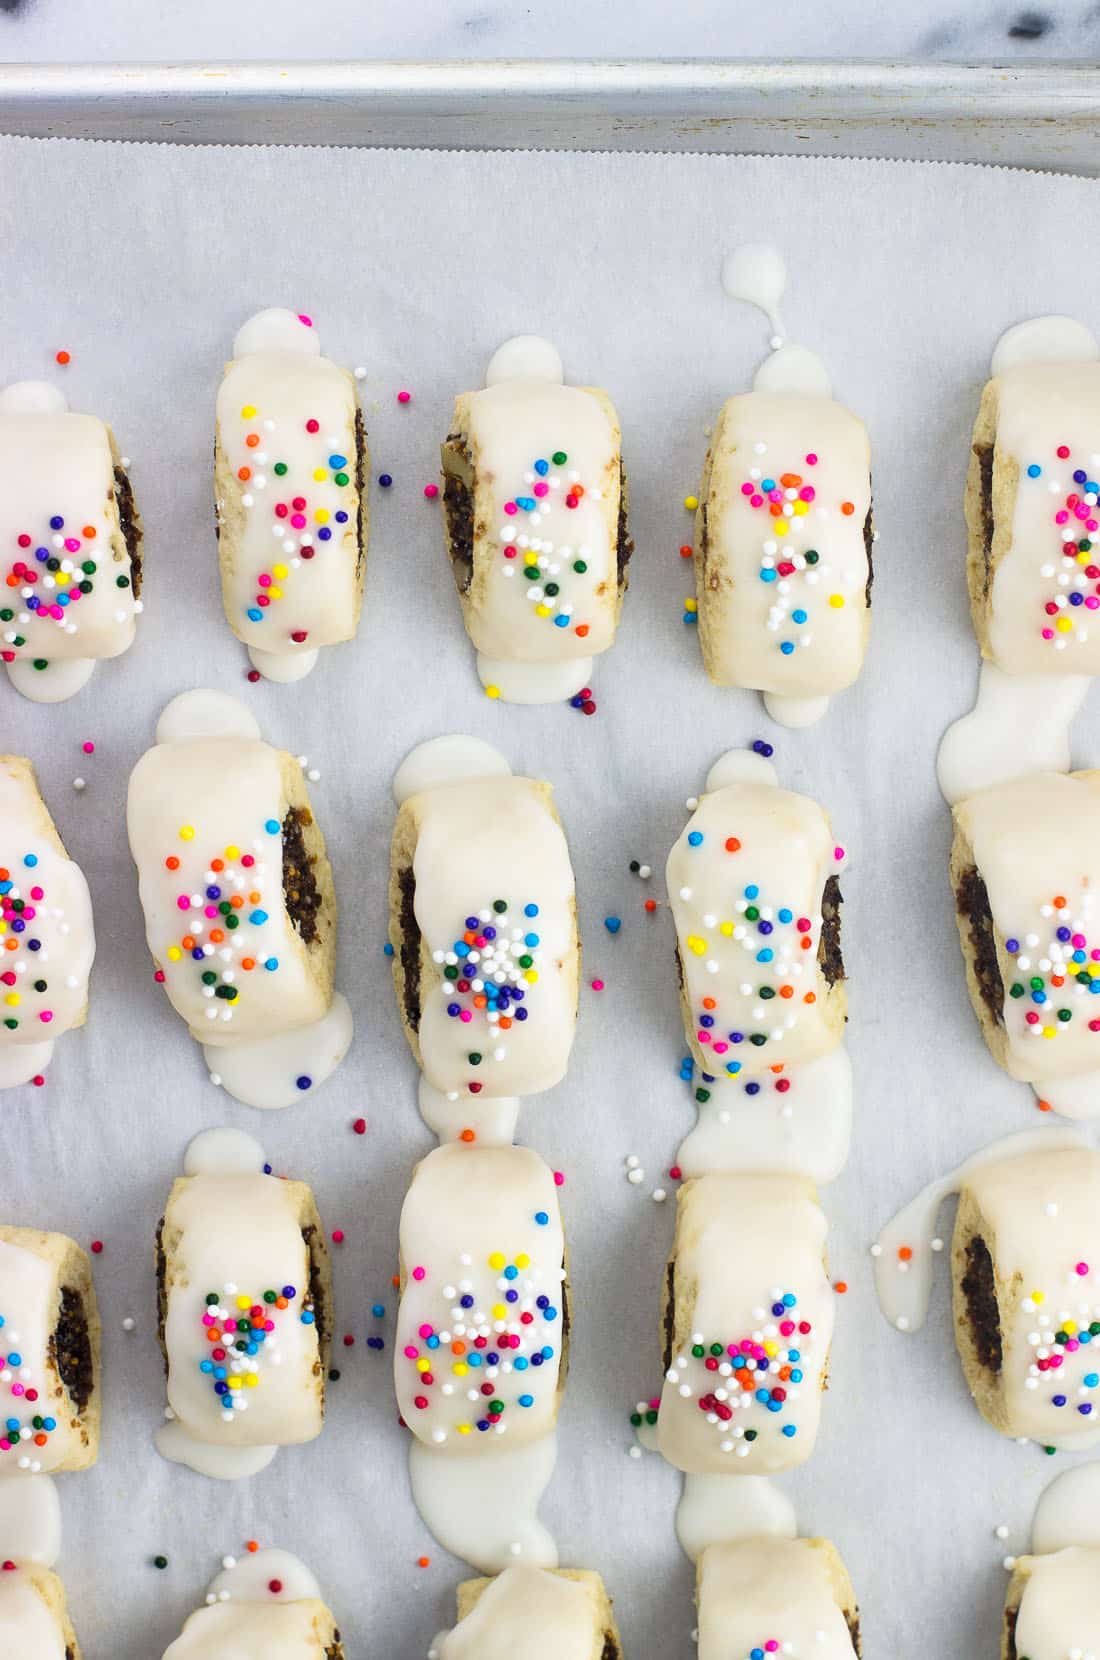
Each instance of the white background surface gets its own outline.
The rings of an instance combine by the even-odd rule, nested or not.
[[[989,57],[1091,57],[1100,50],[1100,19],[1091,0],[988,0],[977,8],[952,0],[883,5],[880,0],[851,0],[839,9],[814,0],[790,0],[782,6],[762,7],[739,0],[691,0],[674,7],[661,0],[636,0],[627,8],[616,0],[562,0],[540,5],[510,0],[239,0],[193,0],[188,4],[151,4],[141,0],[0,0],[0,61],[315,59],[571,57]]]
[[[949,826],[932,774],[939,732],[971,699],[977,668],[964,597],[961,497],[972,414],[1000,328],[1038,310],[1077,312],[1096,326],[1097,185],[978,169],[744,159],[172,150],[5,141],[0,146],[0,337],[2,378],[57,375],[76,407],[97,410],[115,425],[146,521],[146,614],[136,647],[67,706],[34,708],[0,683],[0,748],[32,754],[60,829],[92,882],[100,943],[88,1030],[63,1040],[46,1088],[4,1097],[0,1215],[106,1243],[96,1268],[105,1328],[106,1425],[98,1469],[62,1479],[66,1538],[62,1565],[87,1660],[150,1660],[173,1638],[221,1556],[252,1536],[297,1550],[313,1564],[346,1633],[349,1659],[417,1660],[449,1613],[460,1569],[428,1539],[410,1503],[390,1377],[396,1219],[413,1162],[432,1144],[415,1111],[415,1082],[383,959],[391,771],[414,741],[464,728],[500,744],[517,768],[554,780],[577,866],[588,983],[569,1080],[524,1109],[520,1132],[569,1177],[563,1196],[576,1288],[571,1378],[561,1421],[561,1459],[546,1509],[566,1563],[600,1569],[615,1597],[629,1660],[690,1660],[692,1575],[672,1532],[678,1478],[655,1457],[630,1460],[629,1409],[659,1385],[658,1288],[674,1215],[650,1200],[693,1116],[685,1085],[669,916],[641,910],[713,757],[765,733],[783,782],[823,799],[852,855],[845,920],[857,1102],[852,1164],[826,1193],[832,1270],[852,1287],[841,1303],[821,1438],[813,1461],[787,1481],[805,1529],[837,1540],[861,1595],[868,1656],[994,1653],[1006,1549],[1020,1548],[1051,1460],[998,1439],[970,1406],[952,1348],[942,1283],[927,1332],[909,1340],[887,1329],[874,1304],[866,1248],[879,1225],[916,1187],[995,1135],[1038,1123],[1029,1092],[1000,1075],[982,1045],[966,1000],[945,869]],[[264,1117],[210,1087],[198,1052],[152,982],[122,818],[126,778],[168,696],[203,681],[242,693],[270,737],[322,769],[312,798],[329,841],[342,910],[339,979],[356,1009],[357,1041],[342,1071],[313,1101]],[[865,676],[816,731],[772,729],[754,695],[711,688],[680,610],[689,586],[682,498],[698,480],[708,425],[725,396],[746,386],[765,346],[764,321],[722,296],[720,257],[745,232],[781,241],[792,269],[787,326],[828,359],[839,395],[866,418],[873,440],[878,543],[875,624]],[[456,391],[476,384],[500,339],[524,329],[555,338],[571,378],[609,387],[621,412],[638,549],[619,642],[595,673],[599,714],[505,708],[481,697],[444,557],[438,515],[423,499]],[[276,1169],[313,1181],[325,1223],[348,1234],[335,1253],[338,1332],[352,1332],[323,1437],[241,1486],[214,1485],[159,1460],[150,1443],[164,1397],[154,1331],[153,1230],[190,1135],[222,1121],[258,1132]],[[363,389],[374,461],[395,486],[372,492],[372,540],[363,631],[297,687],[249,686],[218,600],[209,473],[213,400],[223,357],[244,316],[275,302],[310,311],[332,356],[370,369]],[[375,1299],[388,1308],[383,1356],[365,1349]],[[648,1170],[640,1188],[622,1176],[631,1151]],[[648,887],[627,872],[632,856],[655,867]]]

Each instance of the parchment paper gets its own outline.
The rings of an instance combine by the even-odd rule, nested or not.
[[[98,1469],[63,1479],[64,1571],[87,1660],[157,1660],[224,1554],[252,1536],[302,1552],[321,1578],[354,1656],[419,1657],[450,1614],[460,1568],[428,1538],[410,1502],[390,1377],[396,1222],[412,1163],[429,1148],[383,955],[391,771],[414,741],[463,728],[501,745],[516,768],[554,780],[577,868],[587,953],[580,1030],[568,1081],[525,1107],[520,1133],[569,1176],[564,1198],[576,1289],[576,1318],[558,1472],[545,1507],[566,1563],[600,1569],[616,1599],[629,1660],[692,1655],[692,1573],[672,1534],[679,1479],[655,1457],[631,1460],[628,1410],[658,1385],[657,1298],[674,1208],[651,1200],[690,1122],[668,914],[644,914],[689,797],[721,750],[766,735],[785,783],[823,799],[852,855],[845,919],[857,1101],[852,1162],[826,1194],[832,1271],[846,1281],[818,1452],[788,1481],[805,1531],[834,1538],[861,1594],[868,1656],[995,1653],[1005,1551],[1023,1547],[1034,1501],[1056,1462],[997,1438],[970,1405],[951,1345],[944,1284],[925,1333],[909,1339],[888,1330],[874,1303],[866,1249],[879,1225],[915,1188],[994,1135],[1037,1123],[1030,1093],[997,1072],[968,1008],[945,871],[949,826],[932,771],[939,733],[973,696],[977,659],[965,605],[961,497],[971,419],[997,332],[1035,311],[1069,311],[1095,324],[1100,185],[954,166],[753,159],[187,149],[4,140],[0,146],[0,379],[58,375],[73,402],[113,421],[147,525],[146,613],[136,646],[66,706],[34,708],[0,684],[0,748],[30,753],[66,842],[91,879],[100,943],[88,1029],[63,1040],[45,1088],[4,1095],[0,1215],[105,1243],[95,1266],[105,1325],[106,1424]],[[341,898],[340,982],[355,1007],[357,1041],[343,1070],[317,1097],[281,1114],[258,1115],[221,1095],[151,977],[123,819],[126,778],[170,695],[204,681],[242,693],[272,740],[309,757]],[[680,610],[691,579],[676,550],[691,530],[681,499],[697,484],[710,421],[726,396],[745,387],[766,346],[764,320],[722,296],[720,256],[740,239],[777,240],[791,267],[787,328],[826,357],[838,392],[872,430],[878,541],[873,639],[863,679],[815,730],[776,730],[753,695],[711,688]],[[481,696],[442,550],[438,512],[423,499],[455,391],[479,384],[492,349],[520,329],[556,339],[571,379],[609,387],[622,415],[638,550],[619,642],[594,673],[598,715],[502,707]],[[275,1168],[312,1181],[335,1247],[339,1378],[324,1436],[239,1486],[214,1485],[159,1460],[150,1442],[164,1399],[154,1328],[152,1231],[190,1135],[224,1121],[260,1134]],[[219,605],[210,492],[213,400],[223,358],[243,317],[269,303],[310,311],[336,360],[363,365],[376,486],[364,627],[298,687],[251,686]],[[1078,721],[1078,760],[1097,762],[1094,716]],[[384,1354],[367,1350],[374,1301],[386,1303]],[[630,1152],[648,1173],[638,1187],[623,1179]],[[631,857],[654,866],[649,885],[627,871]]]

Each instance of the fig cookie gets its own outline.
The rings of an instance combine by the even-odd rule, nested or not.
[[[634,546],[627,529],[627,494],[618,417],[605,391],[565,385],[560,355],[550,343],[530,335],[506,341],[489,363],[485,388],[458,396],[449,434],[442,446],[443,508],[448,550],[467,632],[477,651],[477,672],[489,696],[516,703],[541,703],[570,698],[590,680],[594,659],[613,645]]]
[[[216,522],[224,608],[231,630],[248,648],[253,666],[272,681],[296,681],[311,672],[322,647],[354,638],[359,624],[368,541],[367,479],[369,460],[363,417],[352,375],[324,356],[310,317],[275,308],[254,315],[239,331],[217,396],[215,462]]]
[[[248,1553],[240,1559],[229,1558],[208,1589],[206,1605],[189,1616],[178,1639],[164,1653],[163,1660],[216,1660],[245,1653],[264,1656],[264,1660],[345,1660],[341,1634],[312,1572],[290,1552],[271,1548]]]
[[[835,1547],[825,1539],[759,1537],[712,1544],[702,1552],[697,1566],[698,1660],[727,1660],[731,1657],[814,1656],[816,1660],[853,1660],[861,1654],[859,1610],[849,1575]]]
[[[4,1634],[6,1653],[32,1660],[81,1660],[81,1650],[68,1614],[64,1586],[58,1576],[49,1569],[36,1564],[10,1562],[0,1574],[0,1630]]]
[[[587,1570],[547,1570],[518,1564],[503,1571],[498,1577],[466,1581],[457,1588],[457,1626],[435,1640],[428,1660],[621,1660],[622,1650],[610,1599],[598,1574]]]
[[[21,1471],[55,1473],[90,1468],[98,1458],[101,1414],[100,1325],[88,1255],[65,1235],[0,1225],[0,1475]]]

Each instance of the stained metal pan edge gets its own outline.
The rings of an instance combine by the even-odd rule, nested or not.
[[[166,141],[484,148],[555,148],[881,156],[937,160],[965,160],[1092,173],[1100,169],[1100,69],[1080,62],[960,63],[677,61],[393,62],[0,66],[0,131],[11,134]]]

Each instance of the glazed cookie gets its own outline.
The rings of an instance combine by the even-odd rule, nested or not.
[[[457,1626],[433,1646],[434,1660],[621,1660],[622,1649],[610,1601],[599,1574],[585,1570],[546,1570],[520,1565],[508,1568],[497,1577],[466,1581],[457,1588]]]
[[[828,1540],[763,1537],[710,1545],[700,1555],[697,1572],[698,1631],[698,1660],[729,1660],[730,1656],[813,1655],[819,1660],[850,1660],[861,1653],[859,1612],[849,1575],[835,1547]]]
[[[351,1036],[350,1011],[333,989],[336,907],[331,869],[300,766],[291,755],[261,741],[255,721],[235,699],[198,691],[178,698],[163,713],[154,746],[135,765],[129,785],[128,830],[157,979],[203,1049],[209,1066],[233,1096],[259,1107],[285,1106],[330,1075],[345,1055]]]
[[[312,1573],[294,1556],[281,1550],[268,1549],[252,1553],[237,1561],[231,1558],[209,1588],[206,1605],[188,1617],[180,1636],[166,1651],[162,1660],[233,1660],[246,1654],[269,1660],[345,1660],[341,1634]]]
[[[1063,1660],[1067,1656],[1089,1656],[1100,1650],[1100,1547],[1070,1547],[1049,1555],[1017,1557],[1006,1594],[1000,1660]]]
[[[81,1660],[81,1651],[68,1615],[64,1586],[56,1574],[46,1568],[31,1564],[5,1564],[5,1571],[0,1574],[0,1632],[3,1636],[5,1653],[20,1660]]]
[[[41,1073],[49,1063],[57,1037],[85,1022],[88,1002],[88,980],[96,949],[90,895],[82,871],[69,857],[39,791],[31,761],[17,756],[0,756],[0,1073],[0,1088],[21,1084]]]
[[[443,505],[448,547],[467,631],[478,653],[478,673],[489,695],[522,704],[569,698],[588,682],[594,658],[613,644],[633,547],[627,528],[627,503],[618,418],[606,392],[564,385],[561,359],[551,344],[526,335],[505,343],[490,362],[484,389],[458,396],[448,437],[442,447]]]
[[[89,1258],[77,1244],[65,1235],[0,1225],[0,1477],[14,1469],[53,1473],[86,1469],[97,1462],[101,1419],[100,1326]]]
[[[400,804],[391,847],[390,934],[395,989],[408,1041],[429,1085],[448,1097],[529,1095],[554,1087],[565,1075],[574,1035],[580,962],[573,874],[566,842],[548,783],[511,775],[501,756],[495,771],[456,776],[448,770],[440,782],[407,771],[426,750],[473,740],[442,739],[415,751],[404,764],[395,787]],[[470,766],[488,768],[495,752],[471,750]],[[403,774],[419,787],[408,795],[399,786]]]
[[[531,1149],[515,1147],[478,1147],[452,1143],[434,1150],[417,1166],[402,1209],[400,1232],[401,1296],[395,1352],[395,1382],[401,1418],[419,1441],[457,1456],[477,1455],[505,1437],[509,1447],[524,1446],[548,1435],[554,1426],[565,1380],[569,1322],[564,1238],[553,1173]]]
[[[305,1183],[277,1178],[256,1168],[256,1144],[227,1132],[210,1132],[191,1145],[186,1168],[197,1173],[176,1180],[158,1230],[156,1256],[160,1340],[165,1359],[171,1421],[157,1436],[163,1454],[215,1478],[234,1479],[263,1467],[279,1447],[313,1440],[322,1430],[332,1305],[331,1274],[324,1232],[310,1188]],[[236,1155],[241,1144],[249,1155],[250,1169]]]
[[[659,1451],[677,1468],[689,1474],[730,1473],[771,1474],[803,1463],[812,1453],[816,1439],[834,1317],[834,1297],[823,1265],[826,1225],[812,1182],[796,1177],[717,1174],[686,1182],[678,1191],[676,1235],[667,1269],[661,1331],[665,1372],[658,1422]]]
[[[1030,1082],[1056,1111],[1079,1118],[1100,1111],[1100,860],[1100,772],[1033,774],[979,793],[956,806],[950,871],[971,1001],[992,1055],[1013,1077]]]
[[[772,715],[787,724],[802,725],[821,716],[830,696],[854,683],[860,672],[869,631],[872,575],[872,531],[869,439],[861,422],[843,406],[820,394],[757,390],[730,399],[719,414],[707,458],[696,518],[694,547],[699,640],[707,673],[716,684],[761,690]]]
[[[359,624],[368,534],[366,483],[369,460],[363,419],[352,375],[325,357],[310,319],[274,308],[252,317],[239,332],[216,401],[215,489],[219,556],[225,614],[234,634],[248,647],[252,664],[271,680],[286,681],[301,679],[315,665],[320,647],[352,639]]]
[[[70,412],[61,392],[41,382],[20,382],[0,390],[0,547],[3,551],[8,598],[0,607],[0,653],[14,687],[33,701],[56,702],[70,697],[88,681],[99,659],[118,657],[132,644],[141,603],[142,530],[130,483],[110,428],[97,417]]]
[[[984,1418],[1001,1433],[1073,1450],[1100,1441],[1100,1350],[1094,1355],[1094,1339],[1100,1336],[1100,1153],[1083,1146],[1032,1150],[1025,1156],[1006,1158],[969,1171],[962,1184],[952,1247],[954,1323],[958,1348],[971,1393]]]
[[[768,779],[745,776],[715,788],[716,766],[704,794],[668,857],[667,886],[676,927],[681,1003],[688,1043],[706,1085],[734,1078],[755,1095],[761,1078],[827,1054],[842,1041],[847,1002],[840,942],[840,872],[845,854],[835,843],[826,813],[814,801],[781,789]]]

